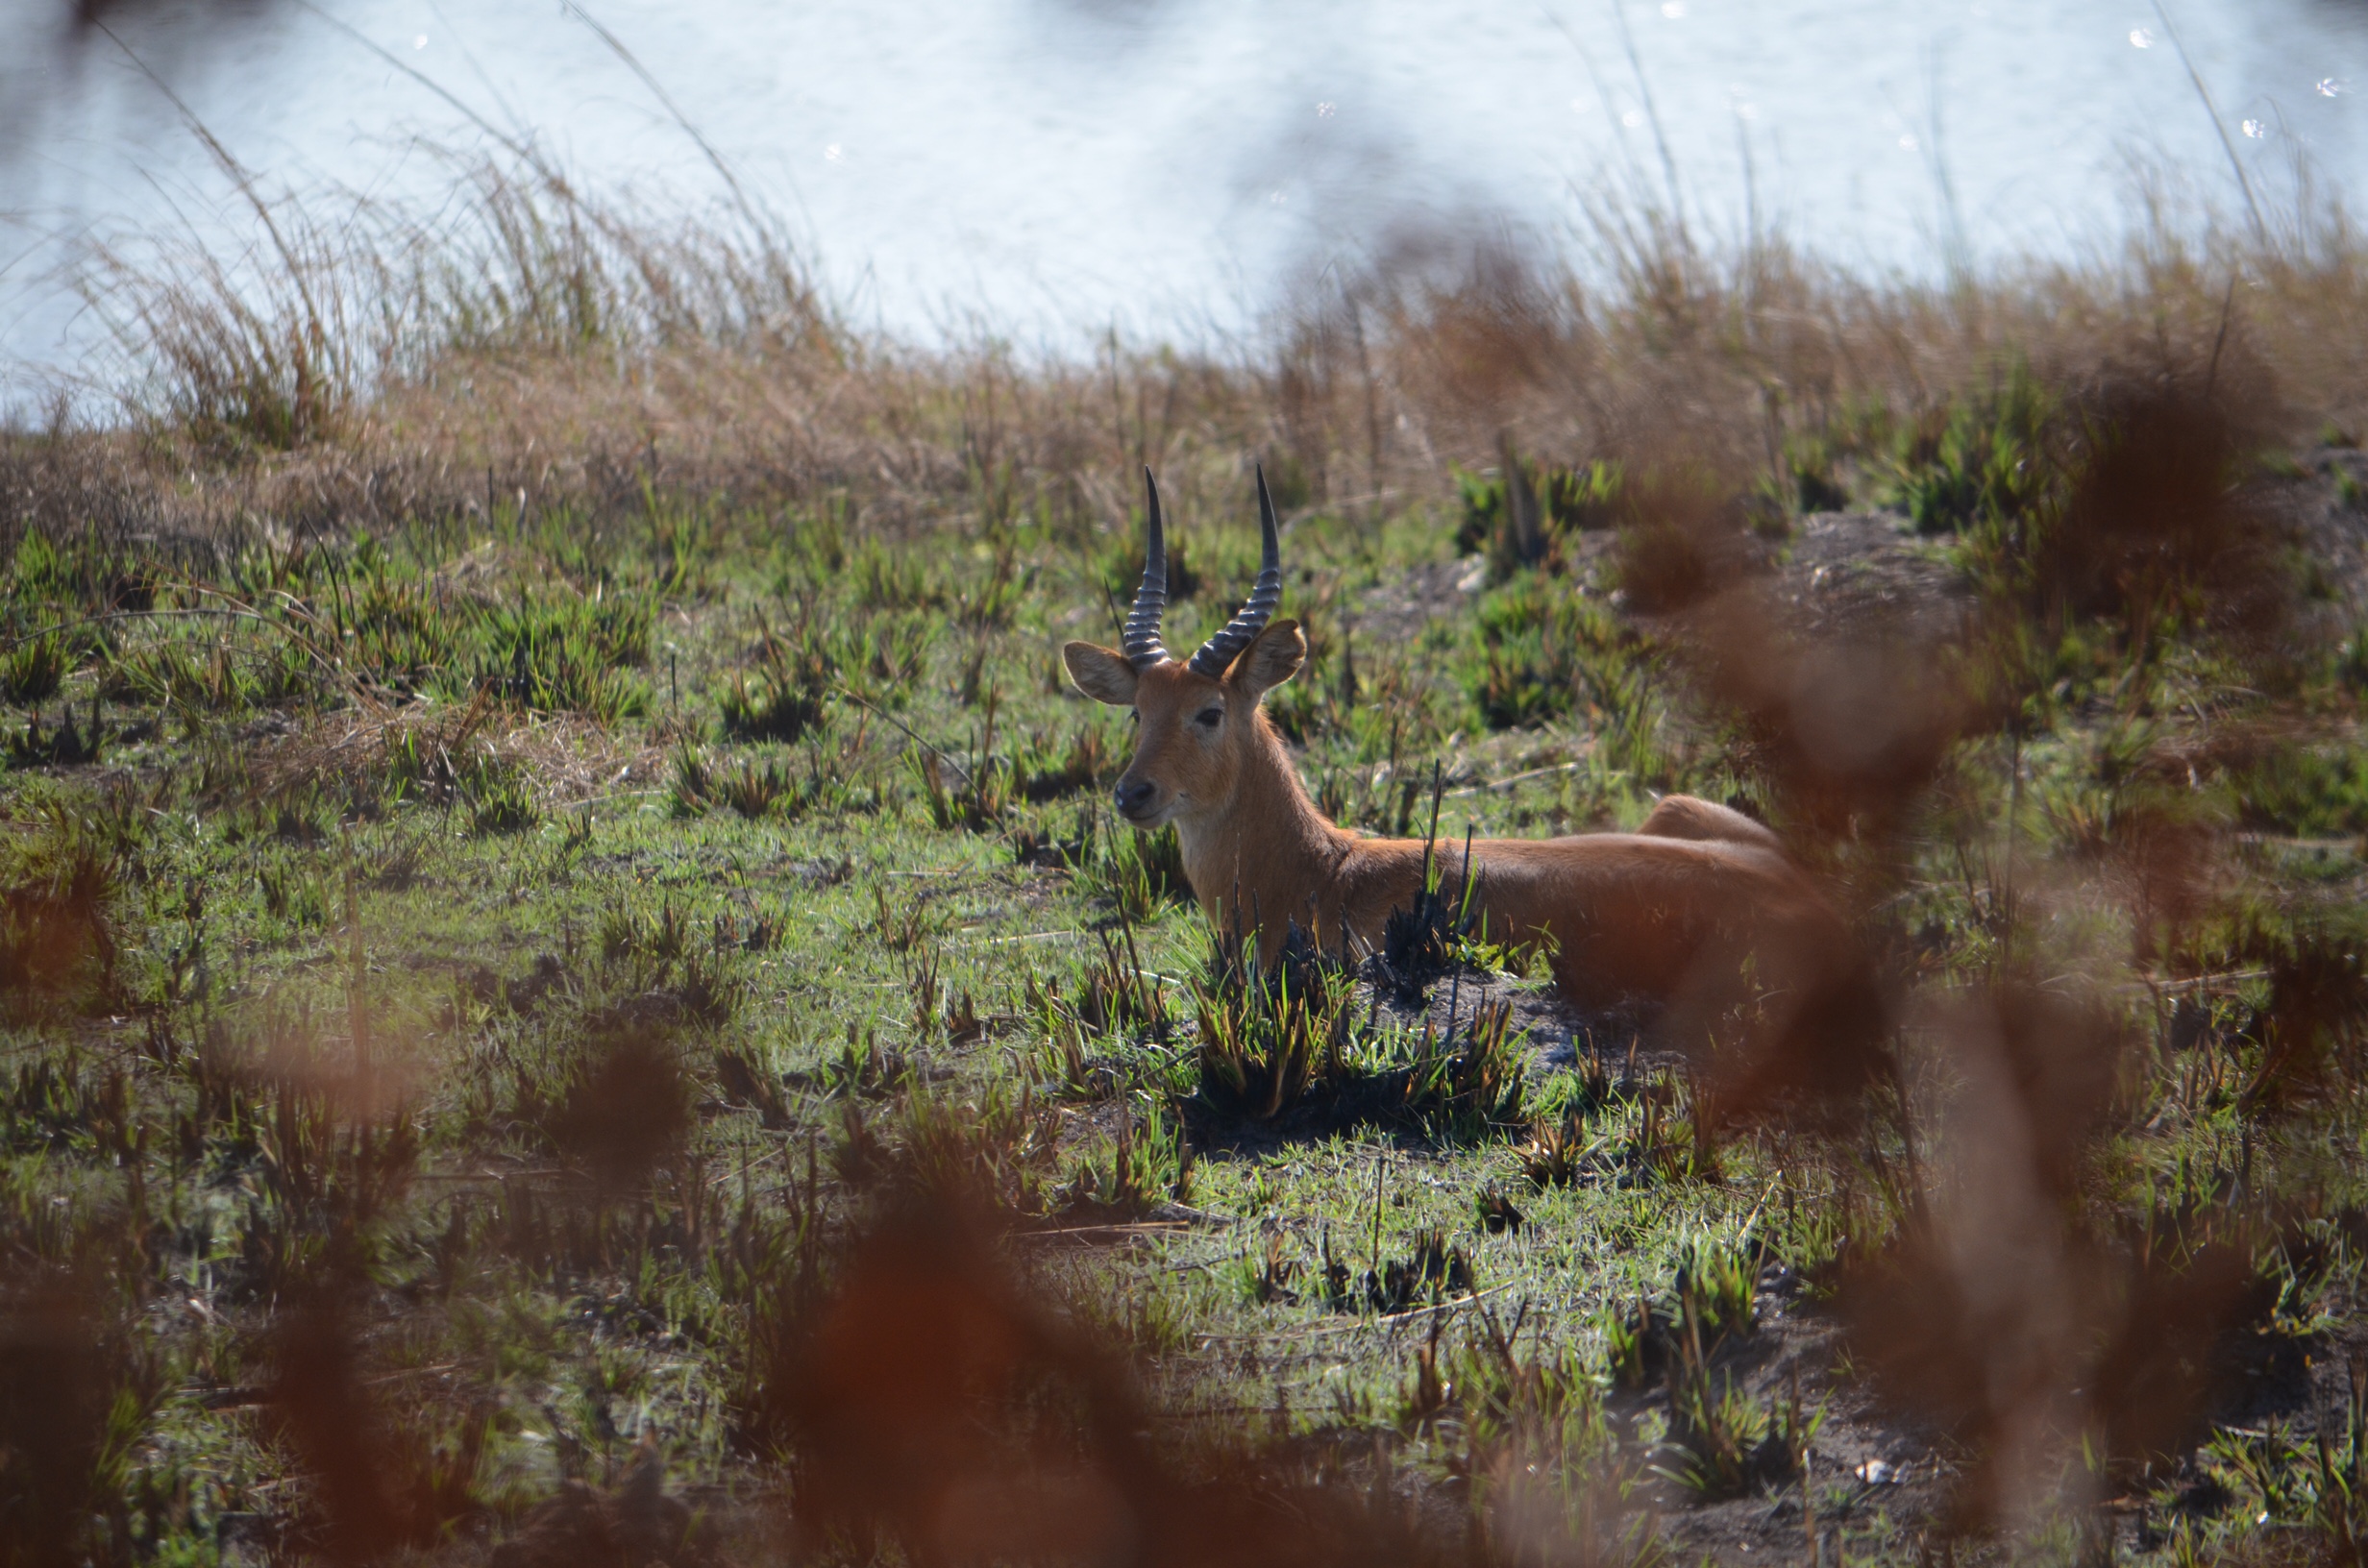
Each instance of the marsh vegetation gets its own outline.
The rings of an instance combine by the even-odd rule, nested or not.
[[[1091,364],[871,342],[833,318],[765,227],[659,233],[533,165],[482,173],[435,232],[281,221],[268,275],[129,261],[93,282],[137,368],[118,416],[0,435],[0,1555],[12,1561],[1008,1559],[1599,1561],[1690,1556],[2354,1558],[2365,1400],[2362,878],[2368,384],[2351,349],[2368,294],[2355,234],[2337,222],[1927,291],[1867,287],[1775,247],[1718,257],[1647,225],[1626,234],[1613,283],[1488,262],[1456,286],[1351,282],[1235,356],[1114,343]],[[1811,1038],[1722,1075],[1756,1009],[1574,1012],[1447,906],[1413,911],[1378,956],[1295,951],[1263,974],[1196,912],[1172,843],[1118,827],[1102,804],[1131,736],[1059,675],[1062,639],[1108,640],[1140,561],[1135,476],[1151,463],[1172,502],[1171,639],[1185,647],[1230,612],[1255,562],[1250,460],[1276,480],[1310,664],[1270,705],[1324,809],[1353,826],[1456,841],[1631,825],[1671,789],[1735,804],[1779,830],[1884,960],[1895,1019],[1882,1070],[1836,1079]]]

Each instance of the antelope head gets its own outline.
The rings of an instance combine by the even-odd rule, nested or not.
[[[1064,646],[1063,660],[1079,690],[1102,702],[1132,709],[1139,730],[1135,753],[1113,792],[1114,806],[1126,821],[1144,831],[1231,810],[1246,765],[1263,741],[1258,706],[1264,695],[1297,673],[1308,649],[1296,621],[1269,622],[1281,598],[1282,577],[1276,516],[1261,469],[1257,483],[1262,533],[1262,566],[1243,609],[1186,661],[1173,660],[1161,643],[1160,624],[1166,600],[1167,563],[1158,492],[1147,467],[1147,563],[1118,651],[1077,640]]]

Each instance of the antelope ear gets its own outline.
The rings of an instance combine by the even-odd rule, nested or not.
[[[1140,677],[1130,662],[1118,651],[1081,641],[1070,641],[1062,649],[1062,658],[1074,684],[1086,695],[1110,705],[1132,707],[1135,701]]]
[[[1285,619],[1270,624],[1235,660],[1225,675],[1226,683],[1241,690],[1253,700],[1295,676],[1309,652],[1306,639],[1296,620]]]

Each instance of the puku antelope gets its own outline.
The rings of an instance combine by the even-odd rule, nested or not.
[[[1283,590],[1277,519],[1261,472],[1257,483],[1262,537],[1262,569],[1244,607],[1186,661],[1172,658],[1160,641],[1168,568],[1158,491],[1147,468],[1147,560],[1117,650],[1075,640],[1062,649],[1071,678],[1089,698],[1133,710],[1139,731],[1136,751],[1113,792],[1116,811],[1139,830],[1176,826],[1186,872],[1206,917],[1221,929],[1255,930],[1262,964],[1274,964],[1293,922],[1326,949],[1373,950],[1393,911],[1413,906],[1426,871],[1426,842],[1368,837],[1337,827],[1312,802],[1261,699],[1300,671],[1308,645],[1295,620],[1271,620]],[[1478,842],[1439,845],[1452,892],[1468,875],[1470,908],[1492,942],[1548,949],[1560,991],[1582,1005],[1629,996],[1667,1003],[1703,1023],[1734,995],[1733,979],[1748,957],[1755,990],[1781,1014],[1794,1051],[1838,1030],[1862,1038],[1840,1055],[1861,1056],[1881,1015],[1850,932],[1769,830],[1738,811],[1675,794],[1662,799],[1637,832]]]

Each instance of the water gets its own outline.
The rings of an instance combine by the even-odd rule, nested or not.
[[[792,217],[829,289],[861,319],[922,339],[988,322],[1024,340],[1073,344],[1112,326],[1136,333],[1240,331],[1293,286],[1426,235],[1568,239],[1607,191],[1677,202],[1700,230],[1732,238],[1756,218],[1851,266],[1929,275],[1947,259],[2067,254],[2107,239],[2128,221],[2134,165],[2166,173],[2198,200],[2237,203],[2222,129],[2263,195],[2279,200],[2301,155],[2330,189],[2359,188],[2368,159],[2368,7],[2324,0],[2173,0],[2168,15],[2219,111],[2216,130],[2152,0],[1961,0],[1948,5],[1837,0],[872,0],[853,6],[600,0],[591,9],[754,189]],[[236,230],[225,182],[146,64],[244,164],[298,187],[428,199],[447,175],[419,143],[484,143],[465,115],[330,20],[331,16],[499,125],[530,130],[580,174],[678,198],[721,191],[714,170],[652,91],[578,14],[549,0],[120,0],[96,10],[114,37],[76,22],[71,0],[0,1],[0,360],[71,368],[84,360],[93,325],[62,301],[56,271],[80,239],[187,226],[209,235]]]

